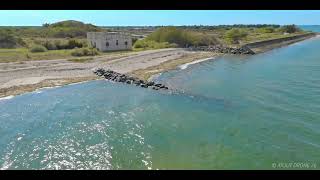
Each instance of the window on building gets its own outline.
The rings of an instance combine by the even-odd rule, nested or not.
[[[106,46],[108,47],[109,46],[109,42],[106,42]]]
[[[116,44],[118,47],[118,40],[116,40]]]
[[[126,40],[125,43],[126,47],[128,44],[128,42]]]

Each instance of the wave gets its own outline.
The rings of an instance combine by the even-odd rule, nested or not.
[[[179,68],[183,70],[184,69],[185,69],[189,66],[193,64],[195,64],[205,61],[213,59],[212,57],[208,58],[198,60],[188,63],[184,64],[179,66]]]
[[[10,95],[10,96],[2,97],[0,98],[0,102],[2,100],[6,100],[11,99],[16,96]]]

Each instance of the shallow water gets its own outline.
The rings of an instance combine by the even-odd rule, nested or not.
[[[101,80],[48,89],[0,100],[0,169],[7,169],[272,169],[272,163],[305,163],[320,166],[320,52],[320,38],[315,38],[262,54],[251,56],[227,56],[191,65],[186,68],[164,73],[157,80],[185,93],[174,94]]]

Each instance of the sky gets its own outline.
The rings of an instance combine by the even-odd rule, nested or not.
[[[229,11],[223,10],[0,10],[0,26],[40,26],[45,23],[52,23],[65,20],[75,20],[93,24],[99,26],[144,26],[167,25],[200,25],[243,24],[276,24],[283,25],[287,24],[306,25],[316,25],[320,24],[320,11],[302,10],[297,11],[263,10],[248,10],[244,11],[230,10]]]

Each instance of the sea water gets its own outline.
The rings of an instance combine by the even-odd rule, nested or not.
[[[11,98],[0,99],[0,169],[298,169],[319,169],[320,161],[320,38],[313,38],[289,46],[252,56],[238,56],[226,55],[215,59],[204,61],[161,74],[156,80],[180,91],[176,93],[141,88],[130,85],[99,80],[28,93]],[[301,166],[291,166],[293,163],[301,163]]]

